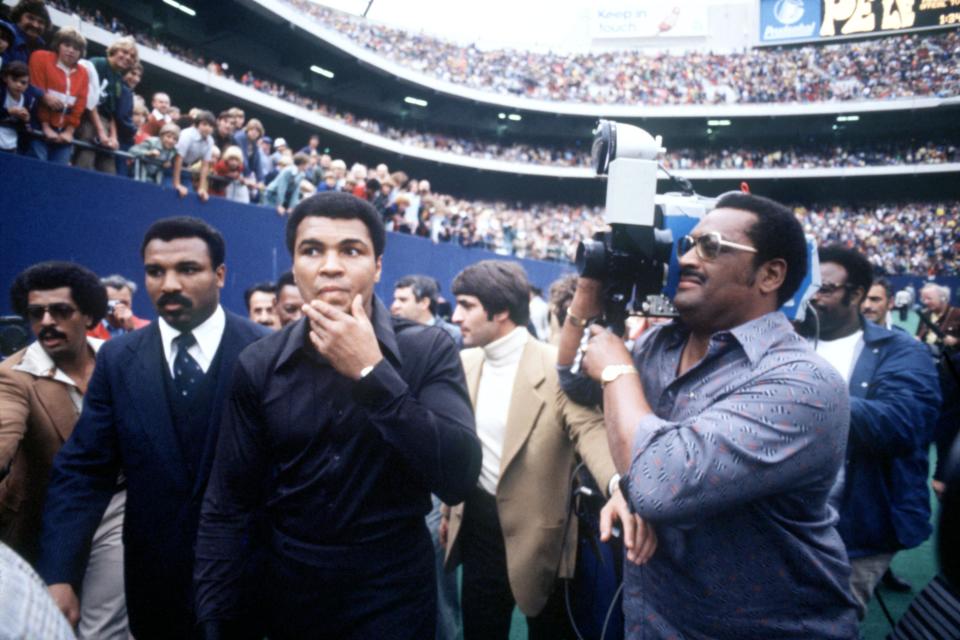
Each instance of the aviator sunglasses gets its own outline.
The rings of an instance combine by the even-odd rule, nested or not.
[[[77,310],[76,308],[66,303],[55,303],[48,305],[30,305],[27,307],[26,314],[31,321],[41,321],[48,312],[55,321],[67,320],[72,317]]]

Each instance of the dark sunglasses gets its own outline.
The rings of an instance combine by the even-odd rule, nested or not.
[[[685,255],[686,253],[695,248],[697,255],[704,260],[711,260],[716,259],[724,248],[739,250],[754,253],[758,251],[753,247],[724,240],[719,232],[707,232],[695,238],[689,235],[685,235],[678,241],[677,245],[678,257]]]
[[[49,305],[29,305],[27,308],[27,315],[30,320],[35,321],[41,321],[48,312],[55,321],[60,321],[70,319],[78,309],[66,303],[54,303]]]

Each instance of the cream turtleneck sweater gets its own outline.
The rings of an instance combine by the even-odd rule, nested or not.
[[[477,433],[482,446],[482,466],[479,481],[480,486],[490,494],[495,495],[500,473],[500,466],[507,420],[515,379],[524,347],[530,336],[525,327],[518,327],[508,334],[484,346],[484,360],[479,381],[475,412]]]

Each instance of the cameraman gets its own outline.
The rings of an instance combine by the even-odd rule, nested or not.
[[[618,337],[593,325],[582,365],[585,376],[568,372],[585,325],[602,312],[602,283],[581,277],[564,325],[558,360],[564,390],[577,402],[603,402],[608,442],[632,509],[657,529],[659,547],[645,567],[624,564],[626,636],[630,638],[707,637],[739,638],[856,638],[857,622],[849,586],[850,569],[828,496],[843,462],[849,419],[848,397],[841,377],[798,335],[778,308],[794,295],[807,269],[806,246],[801,225],[788,209],[770,200],[743,193],[726,194],[678,246],[680,279],[674,303],[680,320],[645,331],[630,354]],[[600,530],[608,538],[614,516],[605,510]]]
[[[151,321],[135,316],[132,311],[132,299],[137,289],[137,284],[118,274],[114,274],[100,279],[101,284],[106,288],[108,303],[107,314],[95,328],[88,332],[89,336],[107,340],[149,325]]]
[[[920,298],[929,322],[921,322],[916,337],[931,347],[932,352],[938,353],[944,349],[956,348],[960,339],[960,308],[954,307],[949,304],[950,298],[950,291],[948,287],[929,282],[920,290]],[[934,330],[930,325],[936,326]]]

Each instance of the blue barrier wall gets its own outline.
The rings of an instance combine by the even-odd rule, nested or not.
[[[222,298],[224,307],[243,314],[243,290],[255,281],[274,280],[292,264],[283,240],[284,221],[270,209],[233,203],[215,197],[203,205],[192,195],[180,200],[173,190],[124,179],[41,162],[27,158],[0,154],[0,313],[11,313],[7,292],[16,274],[33,263],[54,259],[75,261],[102,275],[119,273],[141,284],[143,279],[139,249],[144,232],[155,219],[175,215],[199,216],[220,230],[225,237],[227,248],[227,279]],[[501,258],[493,253],[446,244],[436,245],[425,239],[392,233],[388,237],[378,295],[389,305],[394,281],[409,273],[425,273],[438,278],[448,298],[452,279],[464,267],[482,259]],[[556,263],[521,260],[532,282],[546,289],[551,282],[573,267]],[[154,317],[152,306],[141,286],[134,300],[135,313],[143,317]]]
[[[154,220],[173,215],[189,215],[203,218],[222,232],[227,244],[227,280],[222,299],[225,307],[243,314],[243,290],[255,281],[272,280],[290,267],[290,258],[283,242],[284,221],[269,209],[215,199],[203,205],[192,195],[180,200],[174,191],[125,179],[40,162],[29,158],[0,154],[0,313],[11,313],[7,292],[16,274],[33,263],[54,259],[77,261],[101,275],[120,273],[137,282],[142,282],[139,248],[143,233]],[[451,279],[464,267],[482,259],[503,258],[490,252],[445,244],[433,245],[429,240],[400,234],[388,234],[382,279],[376,291],[389,305],[394,281],[409,273],[427,273],[438,279],[449,299]],[[519,259],[533,282],[546,291],[552,281],[572,269],[572,265]],[[143,317],[154,317],[152,306],[142,288],[133,300],[136,313]],[[911,284],[918,289],[926,279],[916,276],[893,276],[896,289]],[[960,277],[936,279],[952,289],[956,305]]]

